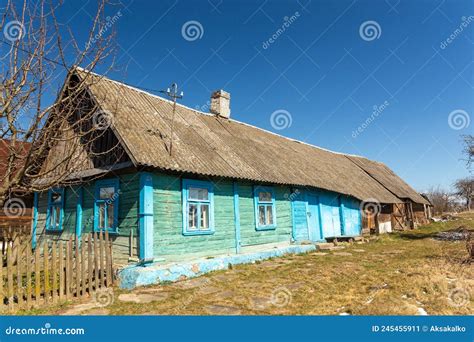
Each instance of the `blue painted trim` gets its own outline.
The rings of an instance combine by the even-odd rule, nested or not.
[[[139,206],[140,251],[140,259],[151,260],[154,256],[153,233],[154,228],[153,191],[153,178],[152,174],[145,172],[140,172],[140,183]]]
[[[236,181],[234,181],[233,184],[234,207],[234,213],[235,235],[235,243],[236,253],[240,253],[241,249],[241,234],[240,219],[239,198],[238,185]]]
[[[182,234],[185,236],[206,235],[210,235],[215,233],[214,221],[214,195],[213,186],[212,182],[207,181],[187,179],[182,179],[182,217],[183,221],[182,228]],[[198,204],[203,203],[209,204],[209,229],[203,230],[188,230],[188,205],[190,202]],[[188,199],[189,187],[204,188],[208,190],[208,201],[190,200]],[[198,218],[200,215],[200,205],[198,208]]]
[[[31,240],[32,248],[35,249],[36,248],[37,240],[37,234],[38,214],[38,194],[36,191],[34,194],[34,202],[33,213],[32,232],[32,242]]]
[[[254,186],[254,202],[255,222],[256,230],[258,231],[271,230],[275,230],[277,226],[276,213],[275,197],[273,188],[271,187],[258,186]],[[272,209],[273,220],[273,224],[269,225],[260,226],[258,216],[258,205],[261,204],[269,205],[271,203]],[[260,202],[259,199],[258,194],[260,191],[265,192],[270,192],[272,197],[271,202],[265,202]]]
[[[325,237],[323,233],[324,231],[323,227],[322,212],[322,205],[321,196],[318,196],[319,201],[318,206],[318,213],[320,225],[320,235],[322,240],[320,241],[326,241]]]
[[[48,232],[59,232],[63,230],[64,205],[65,201],[65,188],[52,188],[54,189],[49,189],[48,194],[48,202],[46,220],[46,225],[45,230]],[[52,211],[52,207],[60,207],[60,212],[59,223],[58,228],[51,228],[51,215],[55,215],[55,211]],[[60,193],[61,197],[61,201],[53,203],[52,200],[52,196],[53,192],[56,193]]]
[[[83,195],[83,187],[81,186],[78,190],[78,196],[76,206],[76,225],[75,230],[76,236],[79,241],[81,241],[82,231],[82,215]]]
[[[295,211],[294,205],[294,201],[290,199],[291,211],[292,230],[291,232],[292,240],[292,241],[296,241],[296,237],[295,230],[296,230],[295,223],[295,216],[294,209]],[[291,189],[290,190],[291,192]]]
[[[108,232],[114,234],[118,234],[118,225],[119,203],[120,188],[119,185],[119,178],[114,178],[112,179],[108,179],[96,181],[95,186],[94,211],[94,232],[106,231],[103,229],[99,229],[98,225],[99,223],[99,208],[98,203],[104,202],[106,203],[111,200],[100,200],[100,187],[114,187],[114,196],[112,200],[114,204],[114,221],[112,227],[107,229]],[[107,215],[105,215],[106,220],[105,221],[106,227],[108,226]]]
[[[339,204],[340,220],[341,232],[341,236],[344,236],[345,234],[345,218],[344,211],[345,205],[344,207],[343,195],[340,195],[339,198]]]

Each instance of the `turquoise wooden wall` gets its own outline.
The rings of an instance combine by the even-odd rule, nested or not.
[[[213,182],[214,190],[214,220],[215,232],[211,235],[202,235],[186,236],[182,234],[183,229],[182,206],[182,181],[180,177],[159,173],[153,173],[154,195],[154,251],[156,257],[168,260],[183,259],[185,255],[194,256],[205,256],[226,253],[235,253],[236,247],[233,182],[229,180],[217,180]],[[291,203],[284,197],[289,193],[289,188],[280,186],[273,187],[276,201],[276,218],[277,226],[276,230],[257,231],[256,227],[253,192],[253,185],[249,183],[237,182],[239,201],[241,242],[242,247],[260,244],[290,241],[292,229],[291,220]]]
[[[183,236],[182,177],[158,172],[151,173],[153,189],[153,252],[156,260],[176,261],[190,258],[236,252],[236,237],[234,195],[234,183],[230,180],[214,180],[214,219],[215,233],[208,235]],[[304,191],[297,194],[291,193],[291,188],[287,186],[272,186],[275,197],[276,215],[276,229],[266,230],[256,230],[254,194],[254,184],[249,182],[235,181],[238,197],[238,209],[240,213],[240,239],[242,248],[263,244],[308,240],[316,235],[320,241],[320,234],[308,234],[307,213],[308,209],[307,196]],[[140,173],[119,175],[120,183],[118,233],[111,236],[114,243],[114,257],[117,262],[127,263],[130,257],[138,258],[139,252],[139,211]],[[318,209],[318,227],[322,224],[323,237],[334,236],[334,230],[340,234],[344,228],[344,235],[359,235],[361,224],[358,201],[352,198],[323,190],[312,190],[311,193],[317,196],[319,202]],[[43,239],[67,240],[71,236],[75,239],[76,223],[76,207],[79,196],[79,187],[67,187],[65,193],[63,230],[59,232],[45,232],[47,204],[47,192],[38,194],[38,215],[37,238],[39,243]],[[82,184],[83,193],[82,200],[82,233],[86,234],[93,231],[94,211],[95,181]],[[130,235],[134,237],[130,246]],[[341,225],[341,214],[344,219]]]
[[[120,188],[120,194],[118,198],[119,203],[118,234],[111,234],[111,238],[114,242],[114,257],[116,261],[127,261],[130,254],[130,246],[129,237],[132,229],[135,240],[132,244],[132,256],[136,256],[138,252],[137,246],[138,232],[138,207],[139,179],[138,174],[125,174],[119,176]],[[38,222],[36,230],[37,240],[40,244],[43,239],[54,240],[61,240],[66,241],[72,236],[74,240],[76,236],[76,207],[79,196],[79,186],[65,187],[65,197],[63,223],[63,227],[62,231],[56,232],[46,231],[46,217],[48,202],[48,192],[42,192],[38,194]],[[93,231],[94,211],[95,181],[82,184],[83,192],[83,200],[82,229],[83,235]]]

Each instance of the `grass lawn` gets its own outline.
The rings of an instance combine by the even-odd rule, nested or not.
[[[216,272],[197,278],[177,283],[159,285],[128,291],[113,289],[113,303],[104,307],[98,307],[96,303],[72,304],[33,313],[38,314],[98,314],[121,315],[130,314],[175,315],[243,314],[256,315],[329,315],[340,314],[363,315],[411,315],[425,312],[430,315],[464,315],[473,314],[474,265],[461,262],[467,258],[465,242],[439,241],[433,238],[437,232],[450,230],[462,226],[474,229],[474,214],[463,214],[460,219],[442,223],[433,223],[415,230],[380,236],[368,243],[348,245],[345,249],[328,252],[314,252],[302,255],[293,255],[253,264],[237,266],[230,270]]]

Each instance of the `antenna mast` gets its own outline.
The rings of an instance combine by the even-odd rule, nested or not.
[[[178,85],[174,82],[169,89],[168,87],[167,90],[161,90],[160,93],[163,93],[167,95],[173,102],[173,106],[172,119],[171,126],[170,141],[169,152],[170,156],[172,155],[173,137],[174,132],[174,128],[175,116],[177,99],[179,99],[183,98],[184,94],[182,91],[178,95]]]

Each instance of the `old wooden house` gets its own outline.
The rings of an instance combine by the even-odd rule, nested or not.
[[[360,236],[362,228],[362,203],[372,201],[395,207],[417,202],[424,203],[409,186],[384,165],[364,159],[333,152],[281,136],[230,118],[230,95],[222,90],[212,94],[210,113],[204,113],[178,104],[173,115],[173,103],[160,97],[95,74],[89,82],[86,98],[99,108],[101,115],[109,115],[111,119],[104,139],[109,145],[117,144],[121,157],[112,164],[96,158],[85,163],[83,168],[70,175],[81,179],[79,185],[35,194],[35,215],[33,229],[35,239],[64,239],[90,232],[107,230],[113,238],[114,261],[125,264],[130,261],[145,260],[163,263],[220,255],[235,255],[294,245],[304,241],[316,242],[337,237]],[[87,72],[79,68],[70,74],[66,82],[72,82],[85,78]]]

